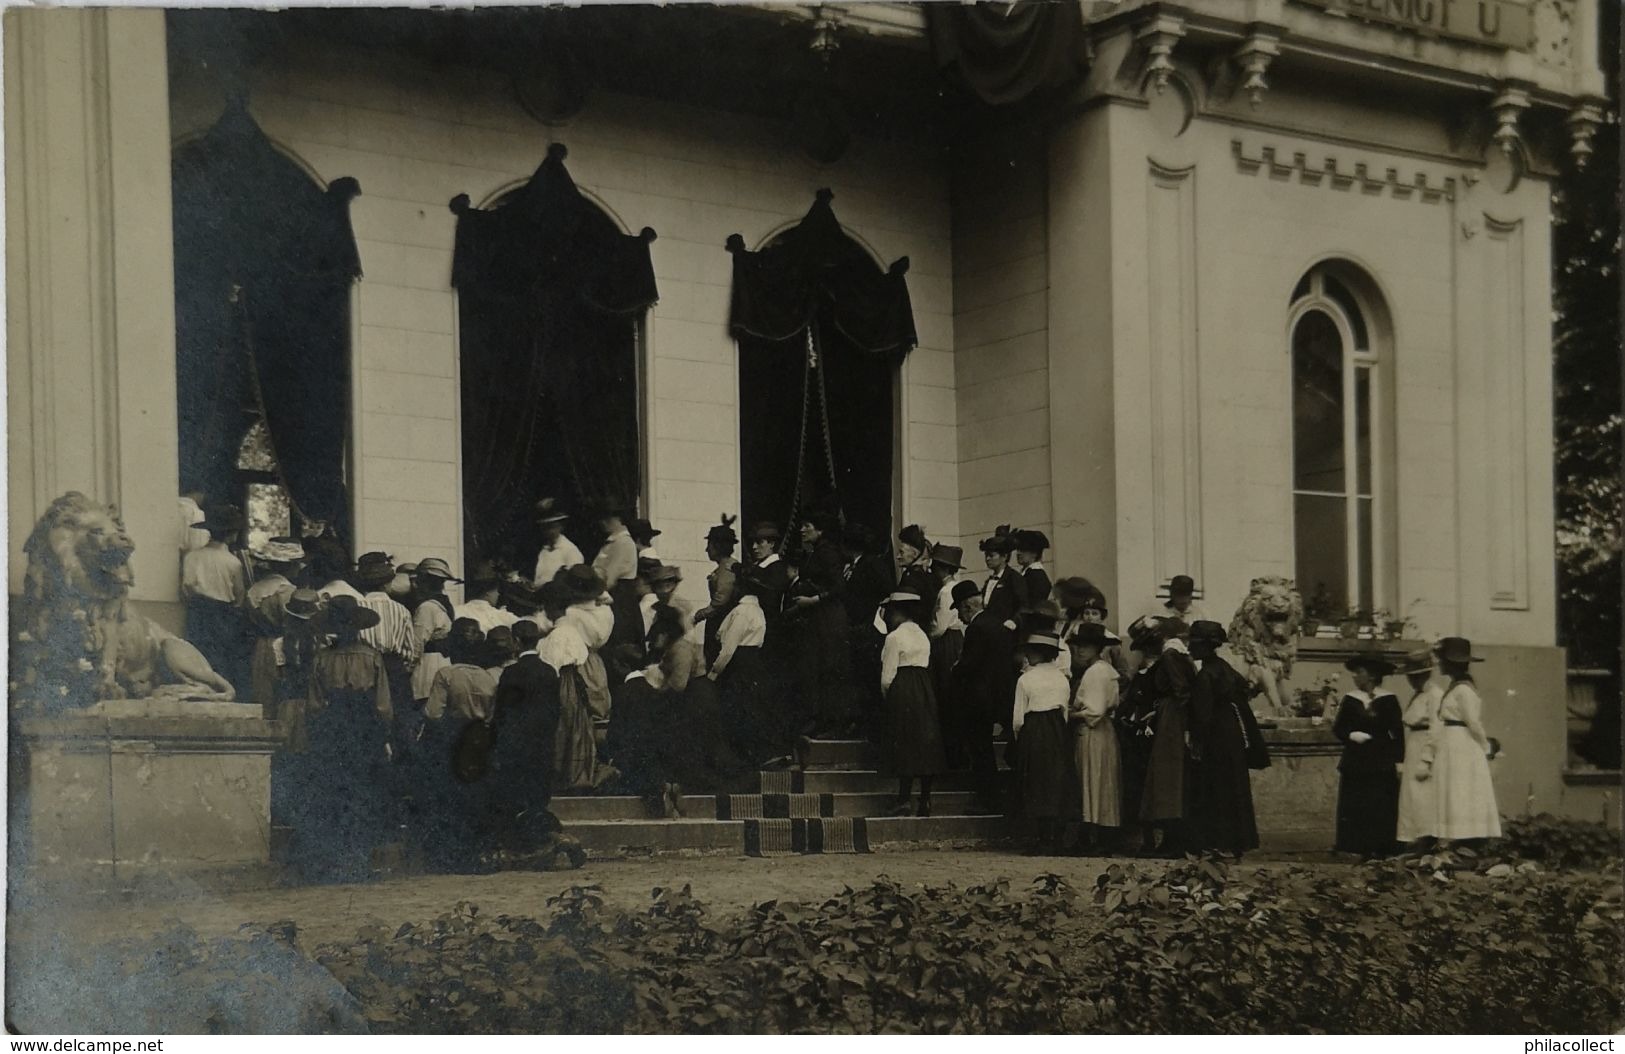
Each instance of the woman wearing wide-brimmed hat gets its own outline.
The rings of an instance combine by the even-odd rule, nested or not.
[[[1432,780],[1436,781],[1436,836],[1444,841],[1500,837],[1501,825],[1487,758],[1495,752],[1482,724],[1482,702],[1471,674],[1471,664],[1484,661],[1473,653],[1471,642],[1461,637],[1444,637],[1436,644],[1434,652],[1440,671],[1449,682],[1440,702]]]
[[[1012,716],[1013,745],[1016,791],[1021,813],[1033,823],[1035,839],[1028,855],[1048,855],[1058,850],[1062,822],[1075,798],[1072,768],[1073,746],[1067,725],[1071,688],[1067,673],[1070,663],[1059,661],[1061,642],[1053,623],[1047,627],[1038,626],[1025,637],[1019,653],[1024,669],[1016,684]]]
[[[1098,623],[1080,623],[1066,640],[1077,672],[1075,690],[1069,710],[1074,748],[1074,764],[1080,790],[1080,818],[1084,828],[1080,836],[1080,850],[1100,852],[1106,848],[1105,838],[1113,837],[1122,822],[1121,754],[1113,716],[1119,702],[1119,676],[1103,654],[1108,643],[1105,627]]]
[[[890,766],[899,778],[898,800],[893,815],[931,815],[931,793],[934,776],[948,771],[938,704],[929,670],[931,643],[921,623],[928,615],[927,601],[918,594],[901,588],[889,596],[884,609],[889,630],[882,647],[880,687],[885,698]],[[919,780],[920,792],[917,808],[910,801],[914,779]]]
[[[1016,568],[1022,577],[1026,606],[1031,609],[1050,599],[1052,588],[1051,579],[1042,562],[1043,553],[1050,547],[1050,542],[1045,533],[1035,529],[1024,529],[1013,532],[1014,558]]]
[[[539,657],[557,673],[560,713],[555,749],[555,786],[558,791],[593,789],[614,773],[598,764],[594,716],[609,717],[607,701],[595,701],[600,692],[608,697],[607,679],[601,683],[603,665],[596,651],[606,643],[614,616],[602,602],[603,582],[590,566],[580,565],[559,570],[554,580],[559,597],[567,610],[537,648]]]
[[[1403,760],[1404,738],[1400,703],[1392,692],[1381,687],[1381,680],[1393,672],[1394,666],[1379,655],[1356,655],[1344,663],[1353,676],[1355,687],[1341,699],[1332,732],[1344,745],[1339,765],[1340,777],[1336,816],[1335,850],[1356,853],[1366,858],[1390,854],[1395,848],[1400,784],[1395,766]]]
[[[1156,854],[1173,858],[1183,854],[1187,811],[1188,748],[1186,743],[1191,687],[1197,674],[1186,643],[1190,627],[1179,618],[1162,618],[1155,623],[1155,632],[1160,641],[1160,650],[1149,672],[1151,693],[1155,710],[1154,732],[1146,761],[1145,780],[1139,805],[1139,820],[1160,829],[1163,834]]]
[[[436,674],[449,663],[447,655],[448,638],[454,619],[454,606],[444,590],[448,583],[462,583],[462,579],[454,576],[448,563],[440,557],[426,557],[418,562],[412,573],[414,601],[411,607],[414,631],[421,646],[421,657],[412,674],[412,695],[420,703],[427,700]]]
[[[919,524],[909,524],[898,533],[898,562],[897,589],[915,593],[924,598],[935,594],[937,581],[931,570],[931,560],[934,547]]]
[[[1192,686],[1189,727],[1193,758],[1187,843],[1191,848],[1215,850],[1239,857],[1245,852],[1259,847],[1259,839],[1250,782],[1250,769],[1268,767],[1268,755],[1248,701],[1250,683],[1217,652],[1228,640],[1223,625],[1206,619],[1192,623],[1189,646],[1191,657],[1201,664]]]
[[[393,708],[383,656],[359,637],[362,631],[378,625],[379,615],[347,595],[330,597],[316,618],[318,631],[334,636],[333,644],[315,653],[305,706],[306,750],[300,758],[294,838],[295,856],[307,876],[355,880],[370,871],[370,849],[379,842],[393,814],[387,799],[390,736]]]
[[[1435,837],[1437,825],[1436,781],[1432,779],[1437,742],[1439,705],[1443,694],[1442,687],[1435,682],[1432,650],[1424,647],[1406,655],[1397,666],[1396,672],[1406,677],[1413,694],[1402,710],[1404,730],[1404,760],[1401,774],[1396,835],[1401,845]]]

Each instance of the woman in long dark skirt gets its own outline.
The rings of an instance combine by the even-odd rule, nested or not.
[[[1190,848],[1219,850],[1239,857],[1259,844],[1250,780],[1249,756],[1257,757],[1262,747],[1247,699],[1249,682],[1216,653],[1228,638],[1221,624],[1200,619],[1191,626],[1190,656],[1202,664],[1192,686],[1189,727],[1194,759],[1188,833]],[[1265,755],[1261,767],[1269,763]]]
[[[1391,664],[1375,655],[1353,657],[1344,664],[1352,673],[1356,688],[1342,698],[1332,731],[1344,745],[1339,765],[1340,780],[1336,816],[1336,850],[1370,857],[1389,855],[1395,849],[1399,798],[1399,777],[1395,766],[1403,760],[1403,723],[1401,706],[1394,694],[1380,687],[1382,678],[1394,670]]]
[[[371,872],[371,849],[378,843],[391,814],[385,791],[392,710],[388,681],[381,653],[358,638],[361,631],[377,624],[380,616],[345,595],[330,599],[320,617],[320,630],[335,635],[335,642],[314,656],[304,715],[305,746],[292,770],[293,859],[306,878],[355,882]]]
[[[742,569],[738,579],[740,598],[719,627],[720,654],[706,676],[716,684],[735,751],[750,763],[767,760],[780,745],[780,730],[783,726],[782,700],[774,697],[767,689],[771,681],[762,655],[768,627],[760,598],[772,588],[757,568]]]
[[[1076,797],[1072,763],[1073,745],[1067,718],[1072,689],[1067,674],[1071,655],[1064,666],[1059,660],[1060,638],[1052,631],[1031,633],[1019,653],[1025,669],[1017,682],[1012,720],[1014,736],[1016,782],[1022,813],[1033,823],[1035,840],[1027,855],[1049,855],[1058,851],[1062,819],[1071,814]]]
[[[929,614],[925,599],[916,593],[898,591],[890,595],[884,610],[889,632],[883,646],[880,685],[885,697],[891,744],[890,762],[899,779],[899,799],[892,815],[931,815],[930,798],[934,777],[948,770],[936,695],[929,670],[931,643],[921,623]],[[920,794],[917,808],[910,803],[914,779],[919,780]]]
[[[1191,685],[1196,672],[1183,639],[1189,629],[1182,620],[1171,618],[1158,621],[1156,630],[1162,641],[1162,649],[1150,671],[1156,710],[1156,721],[1140,805],[1139,819],[1160,829],[1163,835],[1155,854],[1175,858],[1183,853],[1188,799],[1186,781],[1190,761],[1186,738]]]

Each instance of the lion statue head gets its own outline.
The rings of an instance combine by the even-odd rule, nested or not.
[[[55,499],[38,522],[24,546],[27,562],[24,594],[31,603],[57,605],[72,599],[79,607],[88,604],[102,605],[125,598],[134,582],[130,561],[135,547],[115,510],[74,491]]]
[[[1272,660],[1289,665],[1295,658],[1304,615],[1303,602],[1293,580],[1279,576],[1265,576],[1252,579],[1247,597],[1240,606],[1229,628],[1231,646],[1250,661]]]

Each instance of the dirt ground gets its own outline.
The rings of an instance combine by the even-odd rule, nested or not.
[[[846,885],[860,887],[883,875],[909,886],[958,884],[962,887],[1007,878],[1014,892],[1025,889],[1038,874],[1052,872],[1085,889],[1111,861],[1077,857],[1029,858],[1010,851],[918,849],[868,854],[767,857],[665,855],[638,859],[591,861],[577,871],[545,872],[508,871],[480,876],[426,875],[383,880],[367,884],[248,889],[231,892],[173,889],[160,892],[50,896],[13,890],[8,912],[8,944],[15,956],[34,941],[68,940],[93,942],[151,935],[181,923],[206,937],[232,935],[246,927],[261,928],[286,920],[296,922],[303,947],[351,937],[364,927],[379,923],[392,930],[405,922],[428,922],[466,899],[488,914],[546,915],[548,898],[577,885],[599,885],[609,906],[637,911],[648,904],[654,887],[691,885],[696,897],[721,916],[773,898],[813,901],[838,893]],[[1279,859],[1250,859],[1240,867],[1280,866]],[[1140,868],[1164,867],[1159,861],[1133,861]]]

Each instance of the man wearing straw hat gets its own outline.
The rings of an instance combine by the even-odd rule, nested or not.
[[[462,579],[455,577],[446,561],[438,557],[426,557],[418,562],[412,574],[413,591],[415,602],[413,609],[413,627],[422,651],[418,666],[413,670],[412,697],[420,702],[428,699],[436,673],[448,664],[447,641],[455,617],[452,603],[445,593],[447,583],[462,584]]]
[[[244,564],[229,546],[238,538],[246,522],[241,510],[231,504],[213,507],[200,527],[208,532],[211,539],[205,547],[186,553],[182,567],[182,593],[186,603],[186,639],[196,646],[217,672],[231,683],[240,699],[250,688],[248,672],[249,634],[243,609],[247,586]]]
[[[266,719],[275,720],[280,694],[277,687],[280,667],[285,665],[282,643],[286,621],[286,604],[296,591],[295,581],[303,568],[305,557],[303,545],[292,537],[275,537],[252,553],[254,560],[268,570],[247,590],[245,602],[254,637],[250,664],[252,687],[252,701],[263,705]]]
[[[563,527],[569,516],[554,498],[544,498],[535,505],[536,521],[541,533],[542,545],[538,555],[532,579],[533,586],[538,589],[551,580],[560,569],[582,563],[584,559],[578,547],[563,534]]]

